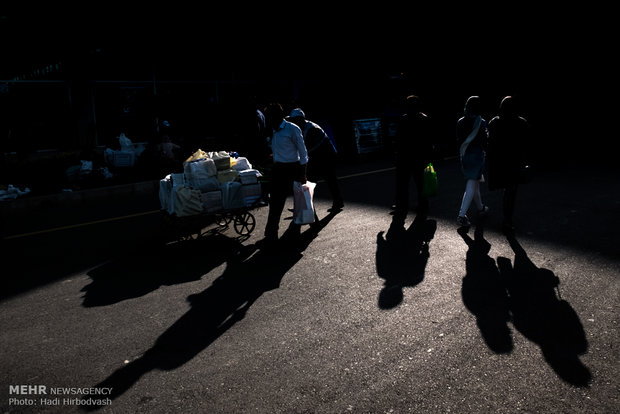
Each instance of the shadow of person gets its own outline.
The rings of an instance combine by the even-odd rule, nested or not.
[[[115,399],[122,395],[145,374],[153,370],[173,370],[185,364],[205,349],[231,327],[244,318],[246,313],[257,299],[267,292],[279,288],[282,279],[287,273],[303,256],[303,252],[317,235],[320,228],[316,227],[297,235],[297,243],[286,242],[286,237],[275,243],[245,246],[228,260],[226,270],[208,288],[187,298],[192,307],[159,337],[153,346],[137,359],[117,370],[95,387],[112,387],[112,394],[108,398]],[[325,218],[321,221],[324,226],[336,213]],[[93,406],[86,409],[92,411],[101,407]]]
[[[331,221],[331,220],[343,210],[333,210],[321,219],[319,219],[315,211],[315,222],[311,224],[302,232],[304,226],[295,224],[293,220],[293,216],[286,218],[286,220],[291,220],[287,229],[282,235],[280,242],[288,244],[290,248],[295,248],[301,251],[305,250],[309,245],[318,235]]]
[[[289,248],[283,244],[276,247],[261,249],[253,245],[246,247],[239,257],[228,261],[226,271],[202,292],[188,296],[191,308],[159,337],[153,346],[137,359],[117,370],[95,387],[112,387],[111,399],[115,399],[124,393],[146,373],[156,369],[163,370],[173,370],[185,364],[206,348],[237,322],[243,319],[248,310],[256,300],[266,292],[278,288],[284,276],[303,255],[297,248]]]
[[[476,318],[477,325],[486,344],[494,353],[510,353],[514,347],[511,333],[508,323],[510,319],[509,306],[509,300],[503,279],[494,260],[489,255],[491,245],[484,239],[482,226],[477,226],[472,239],[467,233],[467,229],[461,227],[458,231],[468,247],[466,255],[466,274],[462,282],[462,299],[465,306]]]
[[[405,229],[403,220],[395,216],[387,233],[380,231],[377,236],[376,269],[378,276],[386,281],[378,297],[378,306],[382,309],[392,309],[398,306],[403,300],[403,288],[416,286],[424,279],[426,267],[429,257],[429,244],[434,236],[437,226],[436,221],[418,217],[413,222],[409,228]]]
[[[92,307],[110,305],[127,299],[136,298],[155,290],[161,286],[177,284],[198,280],[205,274],[233,257],[240,251],[243,246],[239,239],[229,237],[216,232],[200,239],[159,246],[154,244],[139,247],[103,264],[87,273],[93,281],[84,287],[83,307]]]
[[[589,370],[578,358],[588,350],[588,344],[583,326],[577,314],[567,301],[561,299],[559,295],[559,278],[548,269],[539,268],[532,262],[523,248],[514,236],[510,234],[508,241],[515,254],[514,267],[510,266],[510,259],[498,257],[499,269],[507,281],[507,287],[510,298],[510,306],[514,327],[526,337],[540,346],[544,358],[560,378],[574,386],[588,386],[592,376]]]

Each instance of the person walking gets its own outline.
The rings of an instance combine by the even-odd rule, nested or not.
[[[405,99],[406,113],[400,118],[395,136],[396,152],[396,190],[395,217],[404,220],[409,208],[409,186],[412,176],[416,186],[417,194],[417,216],[426,217],[428,213],[429,201],[423,192],[424,170],[432,158],[433,145],[430,135],[429,121],[427,115],[421,111],[420,98],[414,95],[410,95]]]
[[[457,220],[457,223],[461,226],[470,226],[471,224],[467,214],[473,200],[477,208],[479,217],[483,217],[488,213],[489,207],[483,204],[480,191],[480,183],[483,179],[483,175],[486,155],[485,150],[487,143],[488,134],[486,122],[481,116],[481,101],[479,96],[470,96],[466,102],[464,116],[457,121],[456,135],[459,148],[459,154],[462,172],[466,181],[466,186]]]
[[[234,118],[235,122],[231,129],[234,141],[238,142],[238,150],[239,154],[244,156],[251,160],[253,164],[262,165],[270,156],[270,149],[268,148],[266,139],[272,133],[267,128],[265,117],[262,111],[258,108],[255,96],[251,95],[239,97]]]
[[[282,106],[278,103],[271,103],[265,109],[265,115],[268,128],[272,133],[270,142],[273,156],[272,183],[267,224],[265,230],[265,240],[269,242],[277,240],[280,219],[288,195],[292,193],[294,180],[306,184],[306,169],[309,159],[307,151],[300,128],[292,123],[285,120]],[[292,226],[297,226],[293,222]]]
[[[337,153],[328,136],[322,128],[317,124],[306,119],[305,113],[299,108],[294,108],[289,115],[289,120],[301,129],[309,157],[312,161],[308,163],[308,176],[311,181],[317,182],[320,177],[325,180],[328,186],[332,199],[332,206],[330,211],[334,212],[342,210],[344,203],[341,194],[336,171],[336,159]]]
[[[513,220],[518,186],[521,179],[521,173],[526,163],[526,149],[528,145],[529,125],[526,119],[517,115],[514,98],[509,95],[502,99],[499,109],[499,114],[490,121],[488,127],[489,139],[488,146],[489,190],[503,189],[503,221],[502,230],[506,233],[512,233],[514,229]]]

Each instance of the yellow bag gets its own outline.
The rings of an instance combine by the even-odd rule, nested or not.
[[[191,162],[199,160],[208,158],[208,154],[200,149],[199,149],[187,159],[184,161],[184,165]]]

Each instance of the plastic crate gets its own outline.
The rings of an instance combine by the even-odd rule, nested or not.
[[[134,166],[135,162],[135,153],[133,152],[117,151],[113,151],[110,155],[108,160],[109,164],[115,167],[130,167]]]

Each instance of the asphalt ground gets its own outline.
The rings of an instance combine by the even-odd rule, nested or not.
[[[232,230],[212,231],[197,240],[161,244],[157,200],[153,195],[123,198],[5,218],[8,228],[3,243],[5,266],[0,316],[0,402],[3,412],[76,412],[94,408],[83,404],[101,398],[100,412],[318,413],[449,412],[472,413],[613,413],[619,411],[618,349],[620,172],[615,168],[593,169],[567,168],[538,172],[535,180],[519,190],[515,238],[501,234],[501,194],[482,189],[491,214],[465,231],[454,223],[464,187],[455,159],[436,162],[441,192],[432,200],[428,221],[416,220],[412,211],[403,226],[394,225],[389,208],[393,201],[394,172],[389,162],[376,161],[341,169],[341,182],[346,205],[342,213],[328,214],[330,202],[325,186],[318,184],[315,202],[323,227],[317,233],[305,226],[301,240],[289,239],[285,231],[290,216],[283,214],[283,242],[269,249],[260,243],[268,209],[254,210],[258,227],[248,239],[240,239]],[[48,394],[16,394],[16,385],[44,385]],[[69,397],[50,393],[65,387],[75,388]],[[75,392],[92,388],[107,395],[80,395]]]

